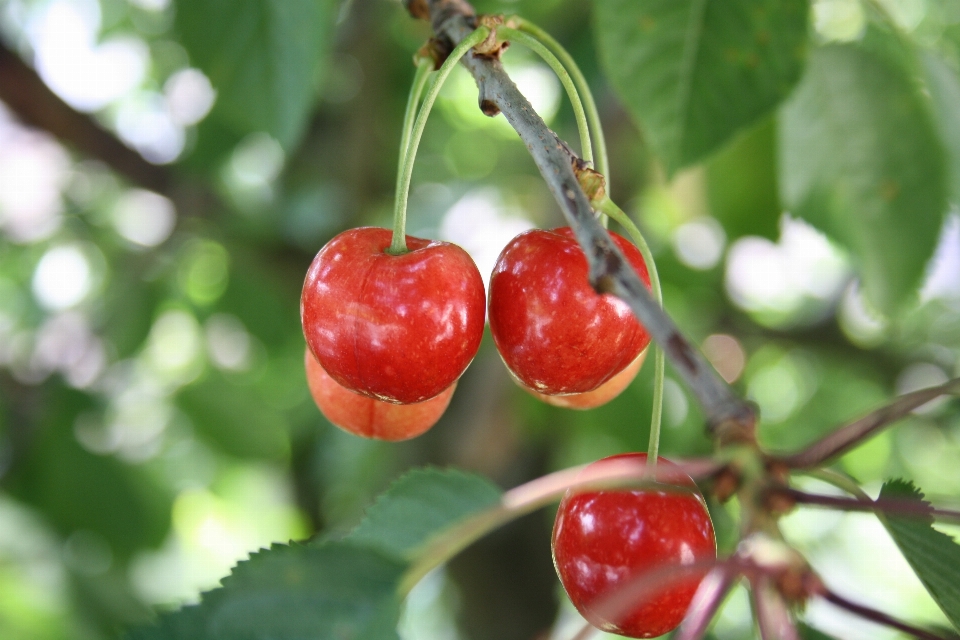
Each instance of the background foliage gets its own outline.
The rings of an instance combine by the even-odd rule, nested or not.
[[[347,436],[326,423],[308,398],[297,300],[306,266],[325,241],[347,226],[389,224],[403,106],[413,71],[411,57],[430,31],[389,0],[0,0],[0,42],[26,60],[57,94],[155,163],[162,196],[122,177],[123,164],[24,124],[24,117],[0,106],[0,638],[100,640],[151,618],[153,609],[194,602],[256,548],[319,536],[317,544],[279,548],[236,567],[232,601],[216,590],[201,605],[131,637],[194,637],[191,624],[213,625],[222,638],[254,633],[265,601],[284,603],[278,616],[294,635],[329,606],[388,612],[365,620],[359,637],[394,637],[392,582],[402,567],[402,549],[339,540],[404,469],[425,464],[466,468],[504,489],[551,470],[646,446],[652,367],[615,402],[587,413],[564,411],[538,403],[513,386],[488,339],[465,375],[447,414],[431,432],[413,441],[388,445]],[[477,0],[478,11],[518,13],[542,25],[568,47],[594,87],[611,148],[612,194],[641,224],[657,254],[668,311],[732,383],[762,408],[761,441],[776,450],[799,446],[891,396],[960,375],[960,7],[956,0],[669,0]],[[445,87],[416,164],[409,223],[412,234],[450,239],[466,247],[487,274],[500,248],[521,229],[562,224],[557,208],[512,129],[479,113],[473,80],[459,69]],[[424,583],[407,601],[399,632],[404,639],[568,637],[579,623],[559,593],[548,553],[552,512],[538,512],[482,540]],[[948,625],[879,523],[866,516],[800,510],[783,526],[826,579],[869,603],[912,619]],[[877,492],[884,478],[908,477],[933,498],[960,497],[960,411],[941,401],[842,458],[839,466]],[[549,71],[517,46],[504,56],[507,68],[561,138],[577,141],[572,113]],[[663,454],[682,457],[711,451],[699,409],[668,370]],[[889,637],[813,605],[804,615],[812,625],[849,638]],[[713,632],[718,639],[751,637],[743,590],[730,599]],[[286,576],[291,568],[316,577],[313,590],[257,592],[260,575]],[[735,506],[712,506],[722,552],[731,550]],[[496,488],[462,476],[478,507],[496,499]],[[925,523],[890,523],[894,540],[925,535]],[[351,602],[329,597],[348,586],[363,595]]]

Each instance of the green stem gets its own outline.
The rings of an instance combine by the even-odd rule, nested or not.
[[[861,500],[873,503],[873,501],[852,478],[836,471],[826,468],[804,471],[803,475],[815,478],[828,483],[848,493]]]
[[[610,198],[605,196],[601,201],[592,204],[600,211],[621,225],[639,249],[647,267],[650,276],[652,292],[655,300],[662,307],[662,292],[656,265],[649,247],[640,231],[632,221]],[[655,370],[653,404],[650,433],[648,448],[648,464],[654,469],[658,457],[660,433],[661,428],[665,370],[665,358],[663,349],[655,345],[651,345],[655,348]]]
[[[390,249],[390,254],[405,253],[407,249],[405,241],[405,220],[406,198],[401,193],[405,168],[408,161],[412,164],[413,160],[410,156],[409,144],[421,95],[434,65],[433,61],[429,58],[421,58],[418,62],[405,111],[401,139],[395,198],[395,206],[392,243]],[[401,208],[399,200],[404,197],[404,202]]]
[[[537,38],[525,32],[502,26],[497,29],[498,40],[510,41],[520,43],[540,56],[551,68],[560,80],[566,91],[573,107],[579,133],[583,160],[592,165],[593,161],[593,147],[587,118],[581,98],[570,74],[558,58]]]
[[[518,26],[518,30],[528,33],[538,40],[557,57],[569,73],[582,98],[588,122],[592,133],[596,154],[596,169],[606,178],[608,193],[610,188],[609,163],[605,138],[595,101],[589,86],[583,74],[570,54],[549,33],[524,18],[514,17],[510,19]]]
[[[481,26],[474,31],[457,45],[437,72],[435,79],[426,94],[409,137],[407,153],[403,160],[398,181],[394,217],[394,231],[391,245],[387,251],[392,254],[400,254],[406,252],[405,233],[406,212],[414,163],[418,147],[428,118],[433,105],[447,77],[463,56],[472,48],[484,40],[490,33],[489,28]]]

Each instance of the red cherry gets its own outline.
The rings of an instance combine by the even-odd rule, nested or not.
[[[305,367],[308,384],[313,399],[324,416],[336,426],[348,432],[362,437],[393,441],[409,439],[426,432],[437,422],[447,407],[456,387],[456,382],[435,397],[420,403],[406,404],[396,404],[384,402],[355,393],[341,386],[327,374],[310,351],[305,349]]]
[[[592,624],[601,630],[635,638],[657,637],[674,629],[680,624],[704,574],[668,581],[663,587],[634,603],[612,619],[611,611],[601,605],[621,588],[628,587],[646,572],[674,565],[680,567],[717,558],[713,525],[704,501],[692,480],[670,461],[658,457],[658,471],[674,470],[676,485],[662,491],[646,489],[567,492],[560,504],[553,531],[552,547],[555,567],[565,590],[578,611]],[[589,465],[583,475],[612,460],[629,460],[643,466],[647,456],[642,452],[609,457]]]
[[[587,261],[569,226],[550,231],[534,230],[518,235],[501,252],[491,277],[488,316],[494,341],[507,367],[522,384],[539,394],[557,396],[595,391],[634,362],[650,340],[649,334],[633,315],[626,303],[610,294],[599,294],[589,285]],[[639,250],[622,236],[611,232],[613,239],[643,281],[650,287],[649,275]],[[577,406],[597,406],[585,402]]]
[[[343,387],[367,396],[392,403],[419,403],[439,395],[459,378],[478,351],[483,331],[485,302],[482,278],[470,256],[461,248],[450,243],[407,237],[408,252],[398,256],[385,253],[391,242],[390,230],[368,227],[348,230],[333,238],[316,256],[307,273],[301,297],[301,319],[308,346],[327,373]]]

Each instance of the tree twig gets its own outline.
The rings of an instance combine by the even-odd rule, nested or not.
[[[934,507],[926,503],[914,500],[883,498],[876,500],[865,501],[861,499],[808,493],[787,487],[777,487],[767,490],[770,494],[782,496],[798,504],[825,507],[848,511],[879,512],[886,514],[925,517],[960,522],[960,511]]]
[[[821,596],[829,602],[837,606],[853,613],[867,620],[902,631],[922,640],[954,640],[958,637],[954,635],[946,637],[941,636],[921,628],[909,624],[880,611],[851,601],[825,588]]]
[[[83,154],[100,160],[137,185],[159,192],[165,192],[170,184],[170,172],[166,168],[149,163],[138,153],[125,145],[114,135],[102,127],[91,117],[77,112],[50,90],[33,69],[28,66],[17,54],[0,43],[0,98],[17,116],[25,124],[45,130]]]
[[[960,393],[960,378],[956,378],[941,385],[920,390],[900,396],[889,404],[833,432],[799,452],[780,458],[790,469],[808,469],[822,465],[831,459],[843,454],[905,416],[918,407],[942,395]]]
[[[598,221],[575,175],[574,166],[582,162],[546,125],[505,72],[498,59],[470,52],[461,61],[475,78],[479,89],[479,106],[488,116],[502,113],[524,142],[547,185],[573,230],[588,259],[591,282],[598,291],[611,293],[622,298],[664,351],[677,371],[685,380],[704,409],[711,429],[722,442],[755,441],[755,411],[752,405],[737,397],[702,355],[679,331],[674,323],[658,306]],[[428,11],[436,36],[456,44],[472,32],[476,25],[475,11],[466,0],[404,0],[414,17],[422,17]]]

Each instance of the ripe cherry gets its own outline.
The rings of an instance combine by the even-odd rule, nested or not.
[[[392,239],[390,230],[368,227],[348,230],[333,238],[316,256],[307,273],[301,297],[301,319],[308,346],[328,374],[343,387],[366,396],[391,403],[419,403],[434,397],[450,387],[466,369],[478,350],[483,331],[485,303],[482,278],[470,256],[457,245],[406,236],[409,251],[398,256],[386,253]]]
[[[717,558],[713,525],[704,501],[692,480],[668,460],[658,457],[658,472],[671,472],[670,484],[662,490],[632,489],[568,492],[561,501],[553,530],[552,548],[555,566],[562,584],[575,607],[589,622],[601,630],[635,638],[652,638],[666,633],[680,625],[704,573],[664,580],[664,584],[613,615],[609,607],[610,598],[620,589],[628,588],[649,571],[687,566]],[[609,457],[589,465],[581,474],[587,474],[610,461],[636,461],[637,465],[645,465],[647,454],[633,453]]]
[[[569,226],[548,231],[534,230],[518,235],[501,252],[490,280],[488,316],[494,341],[507,367],[520,383],[538,394],[558,397],[556,404],[586,409],[604,403],[619,393],[634,377],[629,375],[614,381],[615,376],[631,366],[649,343],[650,336],[634,317],[626,303],[609,294],[599,294],[589,285],[587,261]],[[622,236],[611,232],[612,238],[645,284],[651,286],[647,269],[639,250]],[[561,398],[596,391],[592,396]],[[606,390],[603,385],[613,382]]]
[[[336,426],[348,432],[362,437],[393,441],[405,440],[420,435],[430,429],[439,419],[447,407],[456,386],[456,382],[438,395],[424,402],[409,404],[397,404],[385,402],[355,393],[341,386],[326,373],[310,351],[306,348],[304,360],[308,385],[313,399],[324,416]]]

